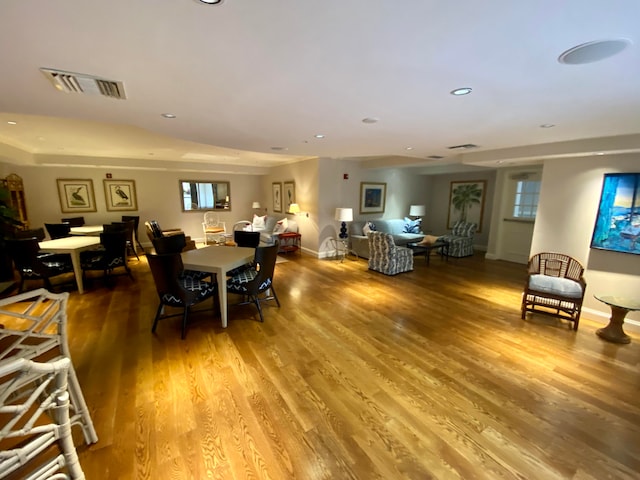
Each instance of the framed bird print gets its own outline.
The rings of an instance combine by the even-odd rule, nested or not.
[[[57,179],[57,184],[61,210],[64,213],[73,213],[96,212],[96,207],[93,183],[92,179]]]
[[[108,211],[133,211],[138,209],[137,204],[135,186],[135,180],[121,180],[103,179],[106,205]]]

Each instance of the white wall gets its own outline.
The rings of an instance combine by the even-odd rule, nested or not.
[[[541,180],[543,165],[538,165],[529,166],[511,167],[500,168],[497,172],[495,187],[496,194],[494,199],[490,225],[488,229],[489,237],[486,258],[494,260],[505,260],[518,263],[527,264],[530,256],[531,246],[533,236],[534,222],[518,222],[504,219],[512,217],[515,194],[515,180],[511,177],[527,173],[529,179]]]
[[[609,318],[610,308],[593,298],[594,294],[610,294],[631,296],[637,298],[640,294],[640,255],[604,251],[589,248],[597,214],[604,173],[640,172],[640,154],[629,154],[614,156],[595,156],[547,161],[544,166],[540,201],[531,249],[532,253],[548,251],[565,253],[579,260],[586,268],[587,291],[585,297],[584,308],[592,312],[598,312],[603,318]],[[626,317],[640,322],[640,312],[632,312]]]
[[[319,193],[318,189],[319,181],[319,159],[313,159],[277,167],[271,168],[269,174],[261,178],[263,196],[261,200],[262,206],[267,208],[267,215],[274,215],[278,218],[286,217],[297,222],[301,236],[301,244],[304,251],[313,255],[317,255],[318,249],[319,216],[318,203]],[[283,211],[287,207],[282,203],[282,212],[273,212],[273,205],[272,184],[276,182],[282,184],[293,180],[295,184],[295,203],[298,203],[303,214],[295,216]]]

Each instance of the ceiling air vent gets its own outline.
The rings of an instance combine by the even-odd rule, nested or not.
[[[66,93],[80,93],[105,96],[111,98],[122,99],[126,99],[126,95],[124,91],[124,86],[122,82],[104,79],[90,75],[63,71],[45,68],[40,68],[40,70],[51,82],[55,88]]]
[[[461,144],[463,145],[459,145],[447,147],[448,149],[455,150],[461,150],[468,149],[477,148],[478,146],[474,144]]]
[[[443,156],[435,155],[431,155],[427,157],[428,159],[437,160],[444,158]]]

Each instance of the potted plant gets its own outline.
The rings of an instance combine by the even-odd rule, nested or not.
[[[16,228],[22,225],[19,219],[18,214],[12,207],[10,199],[10,194],[5,185],[0,184],[0,281],[4,281],[13,280],[14,276],[12,261],[8,254],[5,239],[9,238],[13,236]]]

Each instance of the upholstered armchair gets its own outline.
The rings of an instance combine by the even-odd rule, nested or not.
[[[448,252],[448,256],[453,257],[464,257],[473,255],[473,238],[477,228],[477,224],[458,220],[453,226],[451,233],[440,237],[440,239],[447,241],[449,243]]]
[[[413,253],[409,248],[396,246],[392,235],[388,233],[373,231],[368,234],[369,244],[369,254],[368,269],[377,271],[387,275],[392,275],[413,270]]]

